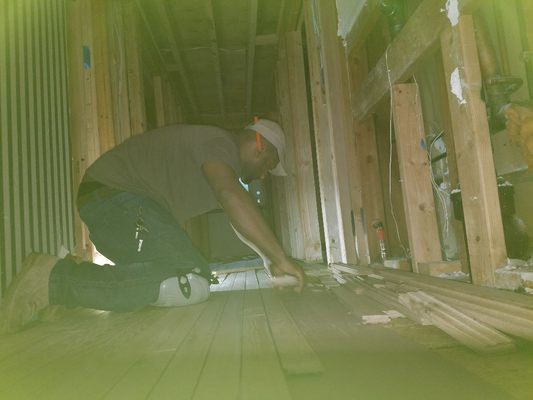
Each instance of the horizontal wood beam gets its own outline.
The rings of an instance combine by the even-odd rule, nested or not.
[[[149,36],[155,50],[160,61],[160,67],[164,69],[166,73],[171,71],[166,64],[164,59],[161,53],[161,50],[158,45],[153,32],[150,25],[145,12],[141,5],[140,0],[135,0],[135,3],[143,21],[145,29]],[[184,103],[181,97],[176,89],[174,84],[170,83],[175,94],[176,93],[179,101],[182,105]],[[172,71],[177,71],[177,66],[174,70]]]
[[[390,92],[390,85],[389,80],[392,84],[405,81],[411,75],[417,62],[437,46],[442,30],[450,24],[447,13],[442,11],[446,9],[445,0],[425,0],[416,10],[379,60],[376,65],[370,72],[367,78],[357,91],[353,93],[352,102],[354,117],[358,120],[363,120],[372,112],[378,104]],[[479,0],[458,0],[458,7],[460,11],[468,11],[474,9]]]
[[[162,25],[165,34],[169,41],[171,47],[171,51],[177,66],[177,70],[180,76],[180,78],[185,89],[187,99],[194,115],[198,114],[198,109],[190,83],[190,80],[186,73],[185,67],[181,56],[179,47],[176,41],[175,35],[169,20],[168,13],[163,2],[159,1],[156,1],[152,4],[156,11],[158,19]]]
[[[358,50],[365,41],[370,31],[375,27],[376,23],[381,15],[379,8],[380,0],[366,0],[353,22],[351,30],[346,35],[345,40],[348,54],[354,50]]]

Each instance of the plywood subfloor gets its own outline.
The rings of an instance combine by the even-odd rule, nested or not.
[[[265,281],[261,271],[229,274],[206,303],[190,307],[169,309],[148,308],[139,312],[122,314],[88,310],[70,311],[55,322],[42,322],[23,332],[0,337],[0,399],[7,399],[251,399],[411,399],[466,399],[514,399],[500,383],[495,384],[480,377],[475,368],[465,368],[457,359],[457,352],[464,352],[473,364],[487,365],[495,359],[482,358],[459,346],[448,337],[436,335],[438,346],[428,345],[431,332],[425,331],[426,344],[405,333],[417,328],[403,320],[404,332],[391,326],[361,325],[361,315],[380,311],[381,306],[364,296],[354,296],[360,303],[359,311],[349,311],[330,290],[316,287],[300,294],[260,288]],[[318,359],[324,371],[317,373],[289,373],[282,365],[282,358],[290,351],[282,345],[277,350],[274,338],[284,327],[265,309],[264,304],[275,304],[280,302],[296,324],[288,329],[297,329]],[[451,348],[455,356],[442,353]],[[523,361],[533,357],[521,354]],[[520,393],[526,399],[527,394],[524,390]]]

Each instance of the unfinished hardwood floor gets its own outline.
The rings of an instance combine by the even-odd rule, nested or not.
[[[221,275],[221,283],[215,287],[209,301],[192,307],[166,309],[150,308],[137,312],[124,314],[87,310],[70,311],[55,322],[41,322],[19,334],[0,336],[0,399],[171,399],[398,399],[513,399],[510,395],[438,353],[384,326],[362,325],[361,315],[382,312],[380,304],[365,296],[352,296],[350,309],[340,302],[334,292],[345,288],[310,287],[302,294],[272,289],[262,269]]]

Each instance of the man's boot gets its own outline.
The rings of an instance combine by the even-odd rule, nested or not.
[[[59,259],[58,257],[40,253],[31,253],[24,261],[22,269],[15,278],[8,288],[0,310],[0,323],[2,324],[0,330],[6,332],[15,332],[21,329],[30,322],[35,321],[38,317],[39,312],[49,305],[49,279],[51,271]]]

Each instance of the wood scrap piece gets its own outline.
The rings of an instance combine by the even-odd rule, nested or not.
[[[513,349],[514,345],[511,339],[494,329],[460,312],[454,308],[439,300],[421,291],[404,293],[399,295],[399,301],[412,310],[421,314],[421,318],[427,319],[435,325],[466,346],[476,351],[483,352],[496,352],[507,351]]]
[[[286,374],[293,375],[317,373],[322,372],[324,369],[322,364],[313,350],[276,293],[268,287],[268,277],[264,274],[258,274],[258,278],[261,289],[261,294],[271,332],[280,358],[281,364]]]
[[[371,285],[368,283],[361,280],[352,280],[346,285],[351,289],[357,293],[357,291],[362,289],[364,290],[364,294],[383,305],[394,309],[398,312],[416,322],[423,323],[419,320],[418,316],[405,306],[399,303],[397,294],[390,293],[389,291],[381,289]]]
[[[286,400],[291,398],[283,372],[277,356],[273,340],[269,330],[267,319],[259,290],[249,290],[248,283],[253,281],[250,276],[246,283],[247,289],[245,293],[242,339],[242,359],[240,393],[241,399],[269,400],[273,399]]]
[[[332,275],[335,280],[341,285],[347,283],[347,280],[339,273],[333,272],[332,270]]]
[[[335,262],[336,263],[330,263],[329,268],[330,270],[334,270],[340,273],[347,273],[353,275],[367,275],[376,272],[372,268],[363,266],[355,266],[347,264]]]
[[[390,322],[391,320],[390,316],[389,316],[385,314],[378,314],[374,315],[366,315],[362,316],[362,321],[364,325],[371,324],[385,324]]]

